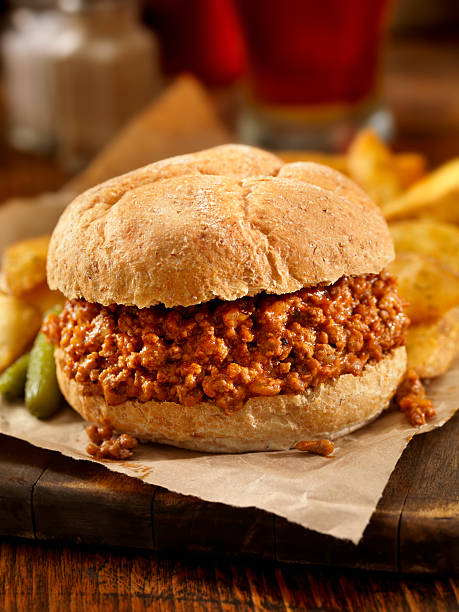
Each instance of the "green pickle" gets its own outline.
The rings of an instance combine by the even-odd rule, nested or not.
[[[25,403],[30,413],[34,416],[41,419],[45,419],[53,415],[60,407],[62,396],[57,382],[56,369],[54,358],[54,347],[43,333],[39,332],[31,349],[25,387]],[[59,309],[53,308],[50,312],[57,313]]]
[[[19,358],[10,366],[6,369],[0,377],[0,394],[8,401],[13,401],[22,398],[24,395],[27,371],[29,362],[29,352]]]

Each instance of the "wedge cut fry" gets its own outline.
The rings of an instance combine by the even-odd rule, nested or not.
[[[387,202],[395,199],[401,192],[402,188],[400,179],[395,167],[393,155],[391,151],[383,141],[371,130],[361,130],[350,146],[348,152],[348,167],[351,178],[357,182],[377,204],[381,206]]]
[[[389,226],[397,253],[414,252],[438,259],[442,264],[457,274],[459,274],[459,228],[454,225],[429,219],[415,219],[393,223]]]
[[[36,287],[46,282],[46,260],[50,236],[42,236],[35,238],[29,239],[18,242],[7,248],[3,256],[0,276],[2,289],[6,293],[17,296],[21,296]]]
[[[438,320],[432,323],[414,325],[409,328],[406,347],[408,355],[408,368],[413,368],[421,378],[432,378],[445,373],[459,353],[459,308],[454,308]]]
[[[459,306],[459,276],[447,268],[436,259],[417,253],[399,253],[394,261],[389,267],[389,271],[398,278],[400,294],[407,303],[406,311],[413,324],[437,319],[456,306]]]
[[[56,305],[63,306],[66,300],[65,296],[61,292],[50,290],[47,284],[44,284],[23,295],[22,298],[25,302],[33,306],[43,314]]]
[[[427,161],[424,155],[417,153],[406,152],[393,155],[393,161],[394,167],[399,179],[402,190],[408,189],[412,185],[423,178],[427,172]]]
[[[42,319],[40,313],[33,307],[13,296],[0,295],[0,371],[2,371],[12,363],[15,359],[21,355],[34,338],[40,327]]]
[[[413,185],[396,199],[383,204],[383,212],[387,219],[394,220],[411,217],[427,217],[459,224],[459,157],[442,166]]]

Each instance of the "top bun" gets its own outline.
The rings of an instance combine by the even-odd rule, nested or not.
[[[225,145],[196,153],[163,160],[110,180],[83,193],[70,204],[61,217],[52,236],[48,258],[48,283],[52,289],[60,289],[69,299],[80,298],[105,305],[113,303],[146,307],[161,303],[168,307],[193,305],[216,298],[231,300],[264,292],[282,294],[320,283],[331,284],[344,275],[379,273],[394,257],[392,239],[379,209],[349,178],[326,166],[309,162],[285,164],[276,156],[256,148],[238,145]]]

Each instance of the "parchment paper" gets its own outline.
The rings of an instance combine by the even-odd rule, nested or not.
[[[337,441],[334,457],[326,458],[293,451],[288,452],[252,453],[237,455],[210,455],[156,445],[141,445],[133,459],[125,462],[104,462],[105,467],[179,493],[193,495],[206,500],[244,507],[253,506],[276,514],[308,528],[358,543],[397,461],[413,434],[424,432],[444,424],[459,406],[459,359],[447,374],[430,385],[429,394],[436,406],[438,416],[427,425],[419,429],[411,427],[403,414],[396,410],[388,412],[366,428]],[[42,422],[29,415],[24,405],[0,403],[0,432],[77,459],[93,460],[84,452],[88,442],[84,429],[86,424],[68,407],[49,421]],[[0,252],[8,244],[21,237],[51,231],[66,202],[65,194],[41,197],[33,203],[12,202],[0,210]]]

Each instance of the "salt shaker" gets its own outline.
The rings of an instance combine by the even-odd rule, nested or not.
[[[88,161],[131,117],[151,100],[159,86],[159,54],[155,37],[139,21],[136,3],[131,0],[58,0],[58,5],[65,18],[64,26],[53,43],[53,56],[55,73],[58,150],[61,158],[66,166],[76,168]]]
[[[21,149],[38,152],[51,150],[54,146],[56,138],[55,107],[55,98],[51,52],[54,41],[62,26],[62,15],[57,11],[54,0],[23,0],[15,2],[10,16],[8,25],[2,36],[1,43],[3,66],[3,91],[8,137],[12,145]]]

